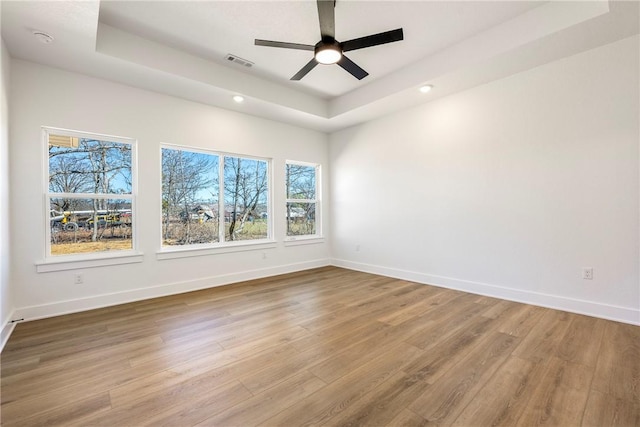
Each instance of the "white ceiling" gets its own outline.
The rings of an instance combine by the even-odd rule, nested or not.
[[[100,5],[100,22],[224,65],[225,55],[231,53],[256,63],[250,73],[326,98],[342,95],[367,83],[395,71],[444,48],[540,5],[535,2],[464,2],[447,4],[440,2],[372,2],[338,1],[335,6],[336,39],[343,41],[402,27],[406,36],[402,42],[350,52],[347,56],[371,73],[362,83],[338,67],[332,66],[318,67],[299,82],[289,82],[290,77],[311,59],[312,52],[254,46],[255,38],[315,45],[321,38],[315,1],[292,1],[272,2],[244,1],[188,2],[108,1]]]
[[[402,27],[404,31],[404,41],[348,52],[348,57],[370,73],[361,82],[337,66],[318,66],[299,82],[288,80],[312,57],[312,52],[255,46],[253,40],[258,38],[314,45],[320,39],[316,1],[11,1],[1,0],[2,36],[12,57],[41,63],[217,106],[329,132],[502,77],[638,33],[638,1],[612,2],[601,0],[565,2],[517,1],[500,2],[488,1],[370,1],[338,0],[336,4],[336,38],[341,41]],[[250,69],[225,61],[228,52],[256,63]],[[46,46],[31,35],[35,29],[54,36],[54,42]],[[428,96],[418,92],[417,88],[426,82],[436,86]],[[247,99],[243,104],[235,104],[230,96],[240,93]]]

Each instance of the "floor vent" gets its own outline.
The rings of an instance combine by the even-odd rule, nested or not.
[[[226,54],[225,59],[229,61],[248,68],[253,67],[254,63],[245,59],[236,56],[231,54]]]

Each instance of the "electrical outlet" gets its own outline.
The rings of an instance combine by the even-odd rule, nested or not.
[[[360,244],[357,244],[355,247],[355,251],[358,252],[360,251]]]
[[[74,276],[74,284],[83,284],[83,274],[81,273],[75,273]]]
[[[262,259],[266,259],[267,258],[267,254],[266,252],[262,252]]]
[[[583,268],[583,279],[588,280],[592,280],[593,278],[593,268]]]

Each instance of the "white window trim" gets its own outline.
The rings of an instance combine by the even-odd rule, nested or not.
[[[138,183],[137,140],[133,138],[80,131],[53,127],[42,126],[42,164],[41,169],[43,173],[43,208],[45,232],[45,242],[42,260],[36,262],[36,269],[38,273],[43,272],[60,271],[81,268],[86,268],[142,262],[144,254],[138,250],[138,216],[137,207]],[[123,143],[131,145],[131,177],[132,183],[131,194],[100,194],[70,193],[76,198],[122,199],[131,200],[132,224],[132,250],[120,250],[112,252],[98,252],[51,256],[51,247],[50,207],[49,176],[48,139],[50,134]],[[53,194],[65,196],[66,193],[55,193]]]
[[[98,257],[93,254],[87,254],[81,258],[71,255],[60,260],[56,259],[52,260],[40,261],[36,263],[36,271],[40,273],[80,269],[135,263],[143,262],[144,257],[143,253],[130,250],[122,250],[115,253],[100,253]]]
[[[219,229],[218,242],[186,245],[164,246],[162,240],[162,208],[160,212],[160,249],[156,253],[156,259],[161,260],[191,257],[234,252],[238,252],[273,248],[278,243],[274,240],[273,201],[273,159],[250,155],[198,148],[180,144],[160,143],[160,170],[162,175],[162,149],[182,150],[192,152],[218,156],[219,189],[218,200],[224,206],[224,157],[233,157],[266,162],[268,187],[267,200],[267,237],[262,239],[231,241],[224,241],[224,217],[219,216]],[[160,178],[160,200],[162,200],[162,176]]]
[[[188,247],[180,246],[172,247],[156,252],[156,259],[161,260],[174,259],[230,253],[265,250],[266,249],[273,249],[277,247],[277,242],[273,240],[263,240],[239,241],[227,242],[227,244],[217,245],[219,244],[201,244],[189,245]]]
[[[290,164],[295,165],[311,167],[315,168],[316,187],[315,189],[316,199],[289,199],[287,196],[285,187],[285,210],[287,203],[315,203],[315,234],[288,236],[286,232],[287,227],[285,225],[285,232],[284,240],[285,246],[292,246],[304,244],[324,243],[324,237],[322,233],[322,204],[321,167],[320,163],[312,163],[300,161],[286,160],[285,163],[285,168]]]
[[[286,236],[288,237],[284,242],[284,247],[293,246],[303,245],[318,244],[325,243],[325,239],[323,236],[309,235],[305,235],[301,236]]]

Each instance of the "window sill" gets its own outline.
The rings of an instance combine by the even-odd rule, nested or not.
[[[289,246],[293,246],[313,244],[318,244],[325,243],[325,238],[321,236],[292,236],[287,238],[284,242],[285,247]]]
[[[36,263],[36,272],[41,273],[89,268],[135,263],[139,263],[143,261],[143,253],[137,252],[131,252],[127,251],[127,253],[103,255],[105,254],[95,255],[91,258],[67,257],[56,259],[50,259]]]
[[[156,253],[156,259],[161,260],[184,258],[219,254],[226,253],[232,253],[276,248],[276,241],[270,240],[261,240],[257,242],[248,242],[244,241],[232,243],[227,243],[223,246],[193,245],[186,247],[168,247]]]

